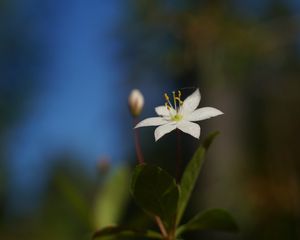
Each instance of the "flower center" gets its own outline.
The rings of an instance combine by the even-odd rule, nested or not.
[[[172,121],[178,122],[182,120],[183,116],[177,113],[177,114],[171,117]]]

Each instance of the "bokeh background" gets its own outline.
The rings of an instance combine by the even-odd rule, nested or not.
[[[211,148],[186,218],[192,216],[196,211],[209,207],[223,207],[230,210],[240,224],[240,232],[236,234],[204,233],[187,236],[188,239],[300,239],[300,150],[299,146],[300,120],[300,2],[296,0],[184,0],[131,0],[127,1],[115,0],[89,1],[77,0],[27,1],[0,0],[0,239],[6,240],[89,239],[93,231],[109,224],[118,222],[130,225],[148,226],[153,224],[130,199],[128,192],[130,170],[136,161],[132,129],[133,123],[127,107],[127,98],[131,88],[139,88],[145,96],[145,107],[141,118],[152,116],[154,107],[164,102],[163,93],[180,88],[186,97],[198,86],[202,94],[201,106],[212,106],[222,110],[225,115],[202,123],[202,138],[213,130],[220,130],[221,134]],[[176,136],[172,133],[154,144],[153,129],[140,129],[142,148],[147,162],[159,164],[174,174]],[[185,162],[191,157],[199,142],[183,134],[182,139]]]

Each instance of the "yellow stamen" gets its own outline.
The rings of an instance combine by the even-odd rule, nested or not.
[[[175,98],[176,101],[178,101],[178,104],[181,106],[183,102],[181,99],[181,95],[182,95],[181,91],[178,91],[178,96],[176,97]]]
[[[165,105],[166,105],[168,109],[169,111],[172,107],[173,109],[173,107],[170,101],[169,97],[167,93],[165,93],[164,96],[166,100],[167,101]]]
[[[177,95],[175,91],[172,92],[174,108],[177,112],[177,108],[183,104],[183,101],[181,99],[182,94],[181,91],[178,90]],[[167,108],[169,110],[173,108],[173,106],[167,93],[164,93],[164,96],[166,101],[165,105]]]
[[[173,100],[175,108],[176,111],[177,109],[176,99],[177,99],[175,91],[172,92],[173,96]]]
[[[171,108],[167,102],[166,101],[165,105],[169,111]]]

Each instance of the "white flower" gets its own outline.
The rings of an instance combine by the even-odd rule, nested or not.
[[[175,92],[173,92],[173,97],[174,107],[171,103],[169,98],[167,94],[165,94],[166,102],[165,106],[159,106],[154,109],[159,116],[160,117],[154,117],[148,118],[138,123],[135,128],[150,126],[158,126],[155,130],[154,134],[156,142],[158,140],[166,134],[176,129],[179,129],[184,132],[198,139],[199,139],[200,135],[200,126],[194,122],[203,120],[223,114],[220,110],[210,107],[197,108],[200,102],[201,96],[198,88],[194,93],[189,96],[183,101],[180,100],[181,94],[179,90],[177,96]]]

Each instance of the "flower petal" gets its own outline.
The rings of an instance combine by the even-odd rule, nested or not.
[[[157,141],[166,134],[176,129],[176,124],[174,123],[171,123],[167,124],[160,126],[156,128],[154,133],[155,139],[155,141]]]
[[[148,118],[143,120],[136,125],[135,128],[150,126],[156,126],[163,125],[169,123],[169,121],[161,117],[150,117],[152,118]]]
[[[184,120],[182,120],[177,124],[177,128],[186,133],[189,134],[194,137],[198,139],[200,138],[200,132],[201,130],[199,125],[195,123]]]
[[[208,119],[212,117],[219,116],[217,115],[221,115],[224,113],[219,110],[215,108],[211,107],[202,107],[204,108],[200,108],[189,114],[185,116],[184,117],[185,120],[190,121],[198,121]]]
[[[181,108],[182,108],[183,113],[191,112],[195,110],[198,106],[200,102],[201,97],[199,89],[197,89],[194,93],[189,96],[184,100]]]
[[[165,117],[170,115],[170,112],[166,106],[159,106],[155,108],[156,113],[161,116],[165,116]]]

